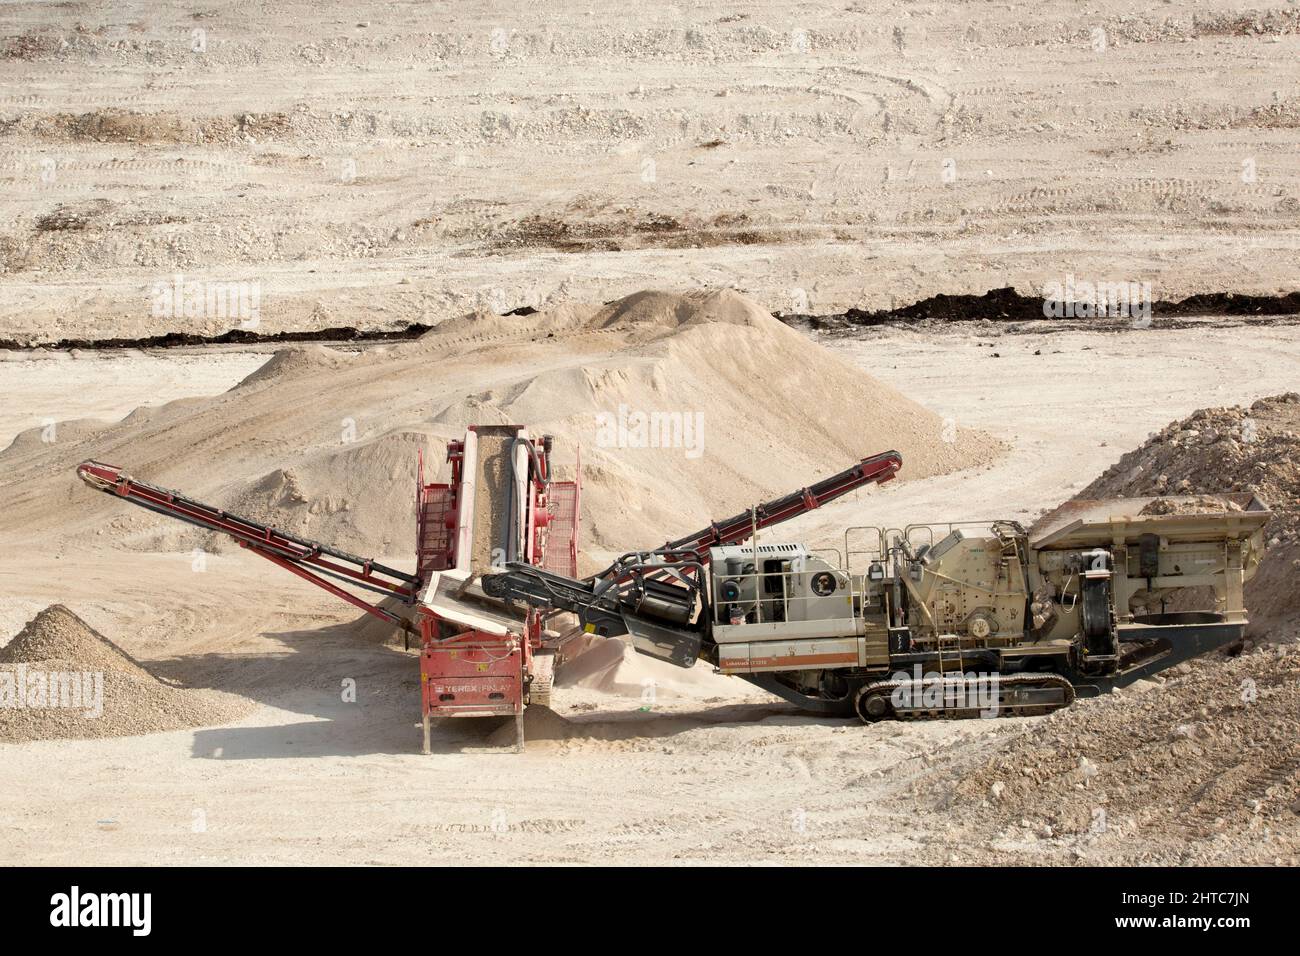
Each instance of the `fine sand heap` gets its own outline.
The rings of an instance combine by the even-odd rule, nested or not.
[[[566,689],[585,689],[651,703],[657,699],[686,698],[700,700],[712,697],[747,693],[750,686],[735,677],[715,674],[711,665],[702,662],[687,670],[637,653],[626,639],[580,635],[564,646],[565,660],[556,667],[555,686]]]
[[[525,745],[553,745],[583,734],[579,725],[547,707],[540,705],[530,705],[524,710],[524,722]],[[513,719],[504,722],[487,737],[486,744],[495,747],[506,747],[515,745],[517,737],[515,723]]]
[[[570,646],[585,642],[583,647],[566,647],[566,660],[556,668],[555,681],[557,687],[583,687],[616,694],[619,683],[630,684],[634,681],[619,681],[619,673],[628,661],[630,646],[620,638],[605,638],[581,636],[570,641]]]
[[[118,737],[224,723],[246,714],[253,705],[245,699],[217,691],[183,689],[160,681],[108,639],[91,628],[65,606],[55,604],[38,613],[0,652],[0,741],[15,742],[61,738]]]
[[[1265,529],[1267,552],[1258,572],[1246,588],[1246,603],[1252,622],[1251,635],[1254,640],[1273,641],[1300,637],[1300,588],[1295,587],[1300,568],[1300,394],[1293,392],[1256,401],[1249,409],[1238,407],[1204,409],[1166,427],[1137,449],[1125,455],[1102,476],[1078,494],[1080,498],[1163,495],[1199,496],[1205,511],[1228,511],[1232,506],[1215,495],[1233,491],[1252,491],[1268,504],[1274,515]],[[1159,508],[1160,498],[1146,506]]]
[[[469,425],[517,424],[556,436],[557,478],[570,478],[580,451],[583,475],[583,544],[595,564],[605,553],[652,546],[888,449],[903,453],[902,481],[978,466],[1000,455],[1004,446],[981,432],[952,428],[944,420],[782,323],[735,291],[641,292],[604,306],[571,304],[527,316],[481,313],[447,320],[417,341],[351,353],[317,347],[288,349],[229,392],[136,411],[119,426],[60,427],[58,443],[41,442],[38,431],[21,433],[0,461],[27,492],[11,508],[10,526],[143,550],[234,549],[220,539],[77,489],[71,470],[87,456],[122,465],[136,476],[360,554],[409,558],[414,548],[414,486],[417,452],[423,449],[427,480],[446,479],[445,447]],[[74,487],[75,510],[64,506]]]

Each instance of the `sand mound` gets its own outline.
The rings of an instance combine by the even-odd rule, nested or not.
[[[633,327],[637,326],[669,330],[705,325],[712,323],[760,328],[772,326],[773,318],[769,313],[750,300],[731,290],[694,290],[679,294],[653,290],[636,293],[614,302],[599,310],[589,321],[590,325],[600,328]]]
[[[402,430],[372,436],[340,437],[338,445],[308,454],[291,467],[274,469],[247,483],[242,482],[218,495],[227,510],[253,520],[266,523],[303,537],[348,547],[364,543],[367,556],[413,555],[415,544],[415,486],[418,454],[444,456],[445,445],[421,432]],[[206,535],[206,546],[213,550],[232,551],[238,546],[221,535]]]
[[[537,337],[552,337],[581,330],[590,326],[592,318],[601,307],[589,303],[569,302],[525,315],[508,314],[504,315],[481,309],[461,315],[446,318],[418,340],[417,346],[426,350],[471,350],[485,341],[518,339],[521,335]]]
[[[242,388],[265,383],[270,383],[297,375],[328,372],[342,368],[349,364],[349,356],[337,350],[318,345],[306,345],[277,350],[268,361],[237,384],[234,388]]]
[[[1229,661],[1197,660],[1115,694],[1080,702],[1045,719],[995,754],[957,773],[948,768],[937,774],[957,782],[944,792],[945,812],[976,829],[994,830],[1014,820],[1007,837],[1032,841],[1045,838],[1082,838],[1091,855],[1122,863],[1263,863],[1296,851],[1300,831],[1300,809],[1293,780],[1300,765],[1300,647],[1262,648]]]
[[[117,646],[60,604],[42,610],[0,652],[0,741],[17,742],[62,738],[117,737],[223,723],[237,718],[251,710],[251,701],[215,691],[183,689],[161,682]]]
[[[1200,495],[1209,511],[1227,510],[1216,494],[1229,491],[1251,491],[1263,499],[1275,513],[1265,531],[1268,548],[1263,564],[1246,588],[1246,604],[1252,620],[1252,636],[1275,640],[1300,634],[1300,590],[1294,585],[1300,564],[1300,394],[1290,393],[1257,401],[1248,409],[1240,407],[1201,409],[1182,421],[1172,423],[1137,449],[1125,455],[1101,477],[1078,494],[1080,498],[1163,495]]]
[[[930,476],[986,462],[1001,452],[1001,446],[984,434],[946,427],[943,420],[777,320],[741,295],[728,290],[682,294],[642,292],[604,307],[482,319],[432,331],[414,347],[436,351],[441,361],[474,363],[481,390],[453,398],[435,413],[434,422],[460,428],[469,423],[522,422],[560,437],[561,461],[582,447],[586,546],[612,550],[649,546],[848,465],[858,458],[894,447],[903,454],[905,478]],[[508,341],[525,334],[533,339],[526,351]],[[536,356],[526,373],[513,363],[526,355]],[[557,363],[557,353],[580,358]]]
[[[539,705],[529,705],[524,712],[524,722],[525,743],[548,743],[561,741],[580,735],[578,726],[572,721],[547,707]],[[494,747],[504,747],[513,746],[516,741],[515,721],[511,719],[492,732],[487,739],[488,744]]]
[[[555,685],[562,688],[583,688],[626,698],[639,699],[649,705],[660,697],[688,697],[696,699],[738,691],[739,679],[714,674],[711,665],[701,664],[685,669],[636,653],[624,638],[578,637],[565,646],[566,661],[556,668]]]
[[[584,488],[583,548],[592,555],[582,569],[590,572],[608,553],[649,547],[834,472],[867,455],[894,448],[905,457],[901,481],[986,464],[1004,447],[983,433],[957,428],[779,321],[737,293],[725,291],[644,292],[602,306],[571,304],[525,316],[473,315],[441,324],[418,340],[356,353],[318,348],[285,349],[241,385],[218,396],[170,403],[124,426],[68,442],[38,443],[0,456],[25,493],[12,503],[11,526],[36,529],[57,525],[61,534],[140,547],[214,547],[210,537],[155,537],[150,529],[174,524],[83,491],[70,476],[78,460],[92,457],[122,465],[141,478],[351,552],[397,560],[413,551],[415,453],[424,448],[427,480],[446,480],[445,447],[470,424],[521,424],[555,436],[557,475],[569,478],[581,454]]]
[[[682,329],[712,324],[758,327],[780,326],[778,322],[758,305],[731,290],[692,290],[680,293],[651,290],[639,292],[605,304],[570,302],[525,315],[501,315],[481,310],[442,321],[420,339],[415,347],[445,355],[470,352],[525,337],[571,340],[576,337],[596,337],[616,347],[634,343],[639,344],[670,336]]]

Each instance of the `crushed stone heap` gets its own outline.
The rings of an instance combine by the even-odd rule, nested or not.
[[[225,723],[244,715],[253,707],[251,701],[218,691],[180,688],[159,679],[63,605],[52,605],[41,612],[0,650],[0,741],[17,742],[63,738],[117,737]]]

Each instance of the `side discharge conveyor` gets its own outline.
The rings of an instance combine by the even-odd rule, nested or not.
[[[90,486],[146,509],[235,539],[241,546],[379,618],[404,629],[410,629],[405,618],[357,595],[355,589],[385,597],[395,597],[409,603],[413,601],[420,582],[417,576],[400,571],[370,559],[357,556],[320,542],[303,538],[190,498],[178,492],[135,479],[119,467],[89,459],[78,466],[77,475]]]
[[[628,552],[599,574],[581,581],[517,563],[507,564],[506,573],[490,574],[483,579],[484,592],[505,602],[574,613],[585,632],[609,637],[628,636],[635,650],[683,667],[693,666],[708,635],[704,613],[708,601],[707,566],[715,548],[740,542],[761,530],[802,515],[861,487],[890,481],[903,465],[899,452],[889,451],[862,459],[851,467],[797,491],[769,501],[670,542],[654,552]]]

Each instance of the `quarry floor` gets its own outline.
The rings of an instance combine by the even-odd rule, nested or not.
[[[825,312],[902,304],[940,292],[981,294],[995,283],[1029,293],[1066,280],[1151,282],[1157,299],[1218,292],[1291,292],[1298,249],[1297,85],[1300,43],[1290,5],[1196,0],[903,5],[877,0],[822,5],[780,0],[739,9],[724,0],[662,5],[552,1],[541,16],[530,4],[466,2],[436,13],[367,0],[336,4],[211,2],[202,11],[203,52],[193,51],[195,14],[185,6],[122,4],[74,10],[31,3],[9,10],[6,32],[14,41],[0,61],[6,91],[0,201],[0,335],[28,340],[226,330],[226,316],[158,315],[150,293],[162,282],[244,283],[257,289],[260,331],[432,321],[471,310],[613,299],[647,287],[732,286],[778,310]]]
[[[775,863],[1102,862],[1129,859],[1141,849],[1141,835],[1090,847],[1086,857],[1066,838],[1009,847],[949,830],[935,811],[934,769],[1019,733],[1034,719],[875,725],[809,718],[737,681],[632,658],[602,685],[558,688],[555,709],[572,722],[567,740],[536,739],[523,755],[500,751],[498,725],[460,722],[439,727],[433,756],[419,755],[417,670],[413,652],[354,640],[351,614],[292,577],[270,577],[245,554],[212,555],[198,581],[186,554],[110,551],[0,553],[0,632],[11,635],[40,608],[60,600],[164,676],[248,695],[259,707],[236,725],[107,740],[0,745],[0,864],[295,863]],[[834,546],[845,524],[1002,517],[1027,519],[1067,497],[1166,422],[1203,406],[1241,403],[1296,387],[1300,342],[1295,326],[1257,327],[1247,338],[1233,322],[1213,321],[1187,327],[1094,332],[1025,328],[878,329],[823,343],[956,424],[981,428],[1008,443],[1009,453],[986,469],[888,486],[837,503],[782,532],[794,539]],[[7,358],[1,393],[6,408],[58,421],[87,412],[77,398],[114,381],[122,408],[228,387],[261,359],[246,352],[224,351]],[[350,678],[358,689],[356,703],[342,702],[340,688]],[[0,442],[21,426],[10,410]]]

